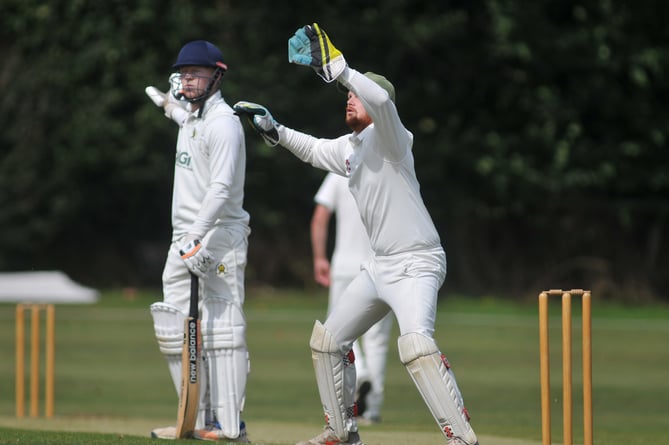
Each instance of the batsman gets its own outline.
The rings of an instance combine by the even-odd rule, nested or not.
[[[332,44],[324,30],[315,23],[299,28],[288,42],[289,62],[312,67],[326,83],[338,83],[348,90],[344,120],[352,132],[335,139],[322,139],[279,125],[264,106],[248,102],[239,102],[232,107],[238,112],[247,114],[252,125],[269,145],[282,145],[301,160],[313,166],[348,178],[348,184],[372,245],[373,255],[346,289],[323,323],[316,321],[311,335],[310,344],[318,388],[327,423],[322,433],[297,445],[363,445],[356,423],[354,398],[355,380],[355,359],[351,349],[352,342],[391,311],[396,315],[401,334],[398,341],[399,355],[449,445],[473,445],[478,444],[451,367],[433,339],[437,296],[446,274],[446,256],[436,229],[421,197],[412,154],[413,136],[403,125],[394,102],[395,88],[385,77],[372,73],[363,74],[349,67],[342,53]]]
[[[173,66],[169,91],[164,92],[154,87],[146,87],[146,93],[179,127],[176,146],[172,206],[172,237],[163,272],[163,301],[151,305],[155,334],[176,389],[181,398],[179,425],[152,430],[152,437],[173,439],[177,436],[248,444],[245,425],[241,419],[244,403],[249,361],[246,343],[246,322],[243,309],[245,295],[244,282],[249,233],[249,215],[243,207],[246,155],[244,132],[239,118],[225,101],[220,90],[222,80],[228,68],[219,49],[208,41],[198,40],[184,44]],[[200,327],[202,359],[200,366],[185,367],[188,372],[201,374],[183,376],[186,383],[182,384],[182,352],[184,348],[184,323],[188,315],[199,311],[189,311],[190,295],[201,296],[199,304],[200,322],[189,326]],[[191,273],[198,277],[199,287],[191,292]],[[182,413],[181,406],[197,404],[199,409]]]

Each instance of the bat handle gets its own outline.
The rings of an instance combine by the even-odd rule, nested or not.
[[[198,276],[191,272],[190,274],[191,278],[191,286],[189,316],[193,318],[199,318],[198,308],[199,298],[199,281]]]

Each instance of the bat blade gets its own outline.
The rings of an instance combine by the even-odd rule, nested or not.
[[[200,366],[201,358],[200,325],[198,310],[198,278],[192,274],[191,279],[191,297],[189,315],[185,322],[184,333],[184,340],[182,354],[182,372],[180,394],[176,430],[176,438],[191,438],[195,425],[199,406]]]

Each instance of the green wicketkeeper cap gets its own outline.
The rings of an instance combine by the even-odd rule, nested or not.
[[[383,76],[372,72],[366,72],[364,75],[368,78],[373,81],[382,88],[389,94],[390,99],[394,102],[395,100],[395,89],[392,83]]]
[[[391,82],[387,80],[384,76],[371,72],[366,72],[364,75],[368,78],[373,81],[382,88],[389,94],[390,99],[394,102],[395,100],[395,89]],[[341,83],[337,82],[337,89],[343,92],[347,92],[348,91]]]

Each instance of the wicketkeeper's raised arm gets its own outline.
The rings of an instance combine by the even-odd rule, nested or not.
[[[324,30],[320,28],[317,22],[298,29],[288,42],[288,56],[289,62],[312,67],[320,77],[329,83],[337,79],[347,66],[347,63],[343,55],[331,42]]]
[[[291,63],[312,67],[318,75],[328,82],[336,81],[345,88],[353,92],[362,102],[367,112],[371,117],[384,142],[383,146],[389,160],[398,161],[404,157],[411,142],[409,133],[403,126],[394,103],[394,88],[384,77],[371,73],[363,74],[349,67],[342,53],[332,43],[326,33],[316,22],[298,29],[288,42],[288,58]],[[367,75],[375,76],[382,79],[392,90],[392,96],[386,88],[381,86]]]

